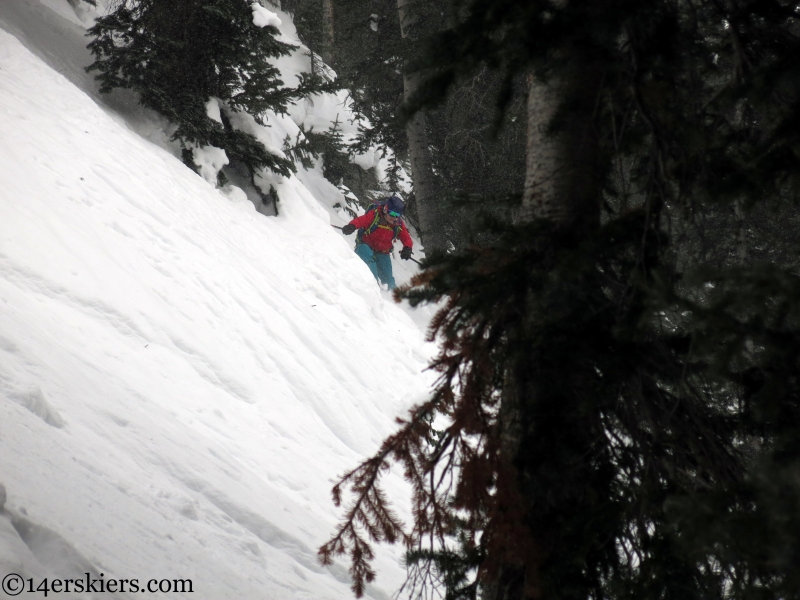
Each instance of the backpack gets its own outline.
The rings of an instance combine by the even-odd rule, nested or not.
[[[373,210],[375,211],[375,216],[369,226],[358,231],[357,238],[357,243],[364,243],[363,236],[372,234],[379,227],[381,216],[381,209],[385,206],[389,199],[377,202],[373,202],[367,209],[366,212]],[[393,234],[392,243],[396,242],[402,227],[403,217],[399,217],[396,222],[393,228]]]

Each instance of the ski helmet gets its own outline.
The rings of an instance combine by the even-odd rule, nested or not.
[[[393,195],[389,197],[386,203],[386,209],[388,213],[389,211],[398,213],[402,215],[404,211],[405,206],[403,200],[399,196]]]

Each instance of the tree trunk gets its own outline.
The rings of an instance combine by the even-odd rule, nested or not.
[[[599,195],[597,175],[597,142],[592,125],[601,81],[598,69],[586,66],[573,68],[545,82],[538,81],[531,75],[528,80],[526,171],[522,206],[518,219],[521,224],[536,219],[548,220],[572,235],[587,233],[599,225]],[[537,423],[526,423],[523,407],[532,405],[542,395],[540,376],[524,360],[509,369],[498,415],[501,439],[501,453],[506,463],[518,467],[523,437],[531,434]],[[484,582],[481,600],[527,600],[544,597],[536,567],[502,559],[495,580]],[[578,107],[571,104],[566,123],[561,127],[550,129],[561,100],[568,96],[579,99]],[[522,483],[536,474],[517,472],[516,477],[523,499],[525,495]],[[523,331],[531,326],[532,312],[525,308]]]
[[[599,224],[599,204],[597,200],[596,163],[597,145],[592,125],[600,78],[591,68],[575,69],[573,73],[563,75],[544,84],[535,81],[534,76],[529,76],[527,144],[526,157],[526,175],[524,187],[521,219],[525,222],[535,219],[545,219],[566,227],[576,227],[582,230],[590,230]],[[583,105],[568,114],[568,122],[553,135],[550,131],[550,125],[562,98],[577,91]]]
[[[334,0],[322,0],[322,39],[320,55],[324,63],[333,69],[334,53],[335,32],[334,21]]]
[[[412,178],[423,245],[427,251],[444,251],[446,247],[446,239],[444,235],[438,204],[427,133],[427,120],[424,110],[419,110],[406,124]],[[397,4],[402,35],[403,39],[412,40],[418,39],[415,29],[417,24],[412,5],[415,0],[398,0]],[[421,80],[420,74],[407,72],[403,74],[404,98],[407,102],[420,88]]]

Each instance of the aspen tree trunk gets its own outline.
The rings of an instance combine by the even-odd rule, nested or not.
[[[592,125],[601,79],[598,70],[586,66],[573,68],[545,82],[538,81],[531,75],[528,80],[526,169],[522,208],[517,221],[525,223],[535,219],[546,219],[573,235],[588,232],[599,225],[598,183],[596,174],[597,144]],[[517,464],[523,438],[536,424],[526,422],[523,407],[532,405],[543,392],[542,374],[533,372],[529,365],[523,362],[512,366],[507,375],[498,417],[501,434],[501,453],[508,464]],[[495,580],[484,583],[482,600],[527,600],[544,597],[535,572],[520,562],[503,561]],[[577,94],[581,101],[578,107],[571,107],[565,124],[552,133],[550,127],[560,103],[567,95]],[[526,309],[523,319],[523,331],[531,326],[532,312]],[[524,481],[530,474],[517,472],[517,482]]]
[[[599,224],[599,205],[597,201],[596,160],[597,147],[592,122],[599,84],[599,76],[587,67],[542,84],[530,76],[527,109],[528,120],[527,133],[526,170],[521,217],[526,222],[535,219],[546,219],[562,226],[590,230]],[[549,127],[562,97],[577,90],[583,98],[583,105],[568,115],[566,125],[554,135],[550,134]]]
[[[424,111],[420,110],[408,121],[406,128],[411,166],[411,173],[420,225],[422,241],[426,251],[442,251],[446,249],[446,240],[442,230],[441,214],[438,209],[434,177],[427,133],[427,119]],[[402,38],[408,40],[418,39],[415,33],[416,20],[413,14],[413,5],[415,0],[398,0],[397,4]],[[405,72],[403,76],[404,90],[404,99],[408,100],[420,89],[421,79],[419,74]]]
[[[320,55],[324,63],[330,67],[333,68],[335,35],[334,16],[334,0],[322,0],[322,20],[323,24],[322,41]]]

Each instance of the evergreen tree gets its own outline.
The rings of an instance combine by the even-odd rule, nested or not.
[[[486,232],[479,233],[480,213],[491,210],[498,215],[509,215],[515,198],[520,194],[523,187],[525,164],[525,126],[526,118],[524,97],[517,97],[508,108],[504,122],[498,124],[496,118],[495,93],[501,79],[496,72],[483,69],[472,76],[460,78],[453,86],[442,106],[429,112],[430,141],[440,197],[446,217],[441,220],[441,226],[448,241],[455,249],[461,249],[475,241],[473,236],[485,237]]]
[[[284,151],[296,161],[301,163],[307,170],[314,166],[312,159],[321,159],[323,176],[340,190],[344,197],[344,205],[336,203],[333,208],[342,208],[354,218],[360,210],[369,205],[363,202],[359,203],[357,194],[366,197],[368,192],[378,187],[374,177],[370,180],[363,170],[352,162],[352,155],[339,129],[340,123],[337,117],[330,130],[318,133],[314,129],[306,130],[301,126],[294,144],[287,136],[284,145]],[[364,179],[369,182],[365,186]]]
[[[309,50],[312,73],[324,76],[328,75],[323,62],[329,67],[333,67],[333,45],[335,38],[335,26],[333,6],[332,0],[284,0],[281,4],[282,9],[291,15],[299,37]],[[326,55],[330,63],[322,56]]]
[[[355,141],[342,147],[334,156],[329,151],[337,142],[322,131],[313,132],[309,143],[315,146],[315,152],[334,160],[343,168],[342,157],[347,154],[370,152],[374,146],[394,158],[384,181],[377,181],[375,171],[367,172],[353,164],[343,169],[342,183],[361,198],[364,208],[374,197],[398,190],[399,175],[402,164],[396,158],[398,153],[402,156],[406,149],[405,131],[394,115],[402,100],[402,77],[397,69],[398,59],[392,54],[398,51],[399,29],[395,4],[389,0],[376,2],[359,0],[340,2],[317,0],[285,0],[282,5],[292,15],[300,38],[310,48],[314,69],[330,74],[319,62],[323,49],[333,42],[327,52],[331,61],[328,66],[336,71],[336,86],[347,89],[351,107],[357,118],[366,119],[370,126],[362,125]],[[328,20],[333,15],[333,23]]]
[[[335,36],[330,66],[336,71],[341,87],[348,90],[357,116],[366,118],[371,126],[362,130],[356,145],[356,151],[367,151],[373,146],[381,148],[392,148],[402,157],[408,152],[403,125],[396,116],[403,102],[402,59],[400,28],[396,0],[352,0],[347,2],[335,2],[333,8]],[[300,38],[313,51],[324,46],[326,35],[319,15],[325,11],[322,0],[285,0],[284,7],[294,15]]]
[[[295,170],[290,160],[272,153],[250,132],[244,131],[237,126],[237,113],[248,113],[262,126],[269,110],[282,114],[290,102],[320,88],[319,81],[306,76],[296,88],[285,87],[273,63],[275,59],[290,53],[293,47],[277,39],[278,30],[272,25],[261,27],[254,24],[254,4],[241,0],[120,0],[110,14],[99,19],[88,33],[95,38],[88,46],[96,60],[87,70],[99,72],[100,90],[106,94],[116,88],[129,88],[137,92],[142,105],[164,115],[176,127],[171,139],[180,141],[185,164],[196,170],[193,150],[204,145],[224,149],[232,164],[245,165],[257,190],[256,175],[265,168],[287,176]],[[219,121],[208,114],[207,105],[213,97],[222,109]]]
[[[337,2],[335,9],[337,28],[343,34],[336,39],[336,61],[334,66],[342,81],[342,86],[348,89],[355,113],[367,121],[369,126],[362,126],[353,148],[355,152],[364,152],[375,146],[385,152],[390,149],[394,155],[403,159],[408,156],[408,143],[405,129],[397,114],[403,102],[402,62],[403,58],[399,21],[396,0],[383,0],[373,1],[355,0],[351,2]],[[387,175],[387,181],[381,182],[386,191],[398,191],[398,177],[401,164],[397,162]]]
[[[524,161],[524,102],[517,102],[510,108],[507,127],[497,127],[493,94],[503,81],[496,72],[484,69],[479,72],[459,79],[442,107],[432,107],[425,114],[427,138],[421,145],[427,146],[434,176],[428,187],[433,188],[429,220],[437,223],[429,227],[440,234],[437,246],[461,247],[470,242],[466,231],[472,231],[478,208],[490,203],[495,211],[504,212],[508,208],[500,201],[522,189]],[[391,156],[398,157],[382,185],[384,190],[398,190],[398,171],[401,166],[412,173],[407,125],[404,121],[404,66],[420,60],[419,53],[428,37],[453,21],[457,3],[450,0],[405,3],[404,9],[413,25],[407,39],[402,38],[397,0],[350,0],[335,3],[335,36],[333,65],[343,87],[348,89],[356,112],[370,123],[360,131],[353,148],[356,153],[375,147],[392,150]],[[294,14],[301,39],[313,50],[323,44],[321,0],[286,0],[282,6]],[[411,221],[417,229],[425,232],[419,217],[418,178],[414,177],[415,191],[407,198]],[[352,175],[346,178],[347,185],[354,190],[357,185]],[[494,197],[483,201],[477,199],[488,194]]]
[[[800,552],[800,380],[800,297],[796,253],[781,251],[792,239],[771,241],[772,253],[754,245],[764,228],[784,233],[779,217],[796,218],[800,187],[800,65],[800,14],[791,1],[659,0],[557,1],[467,0],[456,24],[431,47],[428,86],[416,97],[419,104],[444,101],[452,83],[489,65],[501,79],[499,106],[509,106],[521,77],[527,78],[528,155],[522,209],[514,223],[487,222],[491,242],[431,260],[413,287],[400,292],[412,302],[445,301],[431,328],[442,349],[432,366],[442,375],[430,400],[416,408],[374,456],[343,476],[333,493],[338,504],[348,490],[354,498],[332,540],[319,550],[323,563],[349,553],[356,595],[373,576],[370,543],[405,541],[411,546],[411,593],[439,584],[450,598],[502,599],[791,598],[800,596],[796,565]],[[411,530],[404,529],[378,484],[390,460],[400,462],[414,490]],[[749,218],[750,213],[774,208],[776,217]],[[448,423],[439,434],[431,426],[437,414]],[[756,263],[768,255],[776,264]]]

